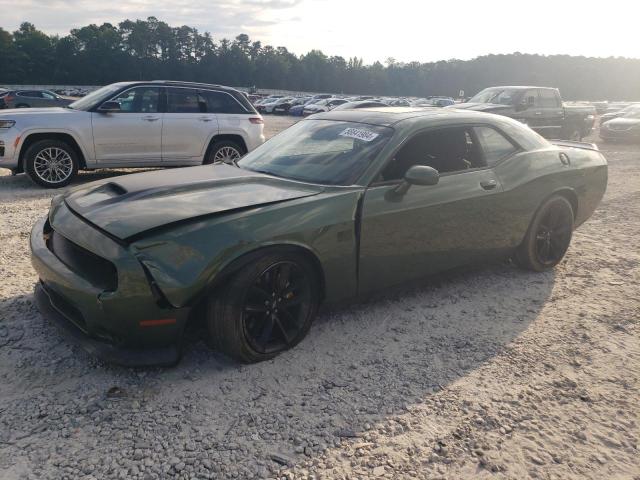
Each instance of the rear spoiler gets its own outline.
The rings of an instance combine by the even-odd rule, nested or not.
[[[597,145],[593,143],[575,141],[563,140],[551,140],[552,144],[557,146],[569,148],[577,148],[590,150],[599,151],[599,149]]]

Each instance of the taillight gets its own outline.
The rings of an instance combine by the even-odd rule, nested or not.
[[[249,120],[252,124],[264,124],[264,122],[262,118],[258,117],[250,117]]]
[[[3,99],[5,103],[12,102],[10,101],[14,100],[14,97],[9,95],[5,95],[5,96],[1,98]]]

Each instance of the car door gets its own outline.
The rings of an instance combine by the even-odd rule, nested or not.
[[[360,245],[359,290],[363,293],[422,277],[428,274],[490,257],[499,250],[500,243],[494,232],[499,221],[495,213],[499,207],[502,188],[498,178],[492,169],[487,167],[472,130],[465,127],[450,127],[417,134],[397,153],[375,183],[366,190],[362,206]],[[440,171],[439,183],[431,186],[411,186],[405,195],[397,195],[397,188],[406,170],[414,165],[428,165]]]
[[[538,91],[538,89],[531,89],[524,91],[516,107],[516,111],[514,118],[524,123],[533,129],[539,132],[539,128],[543,125],[542,120],[542,112],[540,106],[540,101]]]
[[[251,113],[246,109],[230,94],[224,91],[204,90],[200,93],[205,97],[208,111],[216,114],[218,122],[218,134],[235,135],[239,136],[245,139],[254,139],[253,145],[249,144],[253,142],[246,142],[249,150],[255,147],[256,132],[262,128],[261,125],[254,124],[250,119]]]
[[[120,111],[105,113],[99,111],[93,112],[91,116],[96,160],[100,163],[107,164],[118,164],[160,163],[162,156],[162,114],[160,110],[160,88],[153,86],[140,86],[126,90],[108,101],[120,104]]]
[[[43,107],[43,101],[41,93],[38,91],[17,91],[16,94],[15,104],[20,106],[25,105],[31,108]]]
[[[163,162],[202,161],[204,157],[209,141],[218,131],[218,122],[216,114],[207,110],[206,100],[196,88],[167,87],[167,109],[164,115],[162,138],[162,154]]]
[[[564,122],[564,109],[559,95],[557,91],[553,89],[539,89],[540,112],[541,110],[538,132],[544,136],[550,138],[561,138]]]

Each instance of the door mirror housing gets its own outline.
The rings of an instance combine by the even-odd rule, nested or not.
[[[439,182],[439,172],[432,167],[419,165],[414,165],[407,170],[402,181],[394,190],[394,194],[397,196],[402,196],[407,193],[407,192],[412,185],[428,186],[435,185]]]
[[[114,101],[106,101],[108,102],[104,102],[98,109],[98,112],[103,113],[121,112],[121,107],[119,103]]]
[[[420,185],[425,186],[438,184],[439,180],[439,172],[435,169],[429,166],[415,165],[407,170],[404,177],[404,181],[412,185]]]

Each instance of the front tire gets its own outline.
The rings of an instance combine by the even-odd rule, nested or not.
[[[204,160],[203,164],[220,164],[224,163],[229,164],[233,164],[239,160],[245,153],[244,149],[239,145],[232,141],[220,141],[212,144]]]
[[[571,242],[574,223],[574,214],[572,205],[567,199],[561,196],[555,195],[546,201],[538,210],[530,226],[522,243],[517,249],[515,257],[516,263],[523,268],[539,272],[545,271],[553,268],[562,260]]]
[[[33,182],[45,188],[59,188],[67,185],[77,174],[79,163],[77,154],[73,148],[65,142],[53,139],[47,140],[46,139],[34,143],[27,150],[25,154],[25,170]]]
[[[251,363],[269,359],[297,345],[307,334],[319,304],[318,280],[313,267],[305,257],[297,253],[272,253],[264,256],[240,269],[225,286],[215,291],[208,300],[206,318],[212,346],[240,362]]]

